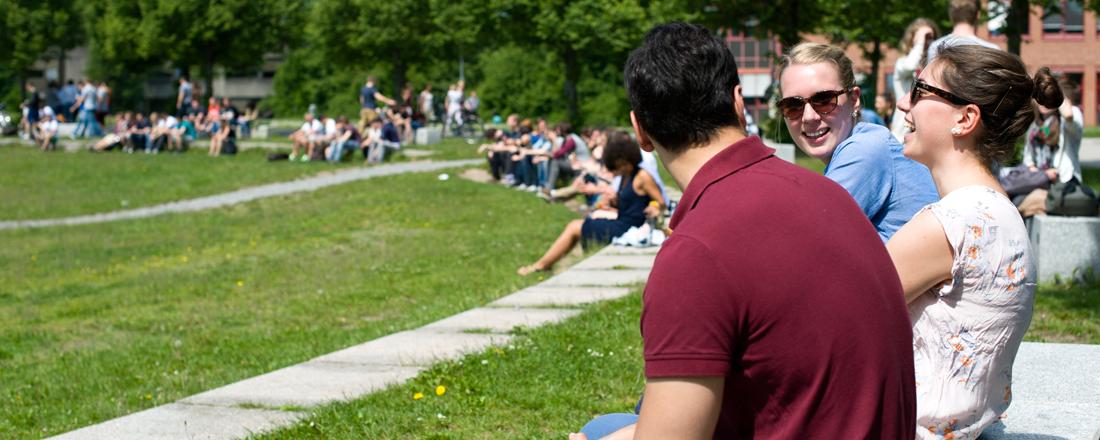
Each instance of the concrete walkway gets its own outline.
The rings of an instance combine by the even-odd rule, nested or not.
[[[351,400],[407,381],[437,362],[451,360],[508,342],[514,337],[509,333],[516,327],[534,327],[563,321],[581,313],[580,305],[622,297],[631,292],[627,286],[645,282],[656,254],[656,248],[638,249],[609,246],[580,263],[543,282],[499,299],[483,307],[472,309],[413,330],[403,331],[315,358],[305,362],[188,397],[181,400],[53,437],[66,440],[87,439],[140,440],[175,439],[233,439],[289,426],[309,414],[286,408],[310,408],[334,402]]]
[[[259,199],[315,190],[329,186],[375,177],[414,172],[434,171],[449,168],[467,166],[484,162],[481,159],[459,160],[435,162],[431,161],[395,163],[367,168],[359,168],[339,170],[301,179],[246,188],[226,193],[140,208],[116,211],[106,213],[49,219],[0,221],[0,230],[90,224],[151,217],[165,214],[191,212],[218,208],[247,202]]]
[[[1079,153],[1079,159],[1083,168],[1100,168],[1100,138],[1084,138]]]

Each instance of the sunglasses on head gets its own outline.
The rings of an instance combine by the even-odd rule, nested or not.
[[[838,96],[848,93],[851,89],[844,89],[842,90],[829,90],[817,92],[808,98],[804,98],[799,96],[792,96],[784,98],[777,103],[778,108],[780,109],[786,119],[794,120],[802,117],[806,104],[809,103],[813,110],[823,117],[838,108]]]
[[[973,104],[971,102],[945,90],[932,86],[921,80],[917,80],[912,88],[910,96],[910,106],[915,105],[916,102],[930,94],[935,95],[944,99],[955,105],[964,105]]]

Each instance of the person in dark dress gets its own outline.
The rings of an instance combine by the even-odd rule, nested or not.
[[[579,240],[586,249],[590,245],[605,245],[631,228],[641,226],[647,218],[659,216],[666,203],[653,177],[639,166],[642,160],[640,147],[630,136],[622,132],[616,132],[610,136],[602,158],[603,165],[612,173],[623,178],[612,203],[617,209],[618,214],[616,219],[595,219],[590,217],[571,221],[543,256],[533,264],[521,267],[516,272],[523,277],[533,272],[548,270],[571,250]]]

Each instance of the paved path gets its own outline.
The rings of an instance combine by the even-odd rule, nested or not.
[[[68,440],[99,439],[125,440],[188,439],[233,439],[289,426],[309,414],[285,408],[310,408],[334,402],[352,400],[407,381],[437,362],[456,359],[510,341],[514,327],[534,327],[563,321],[581,313],[581,305],[626,296],[631,290],[626,286],[644,282],[655,257],[656,248],[638,249],[609,246],[586,260],[543,282],[499,299],[483,307],[472,309],[413,330],[403,331],[315,358],[308,361],[191,396],[181,400],[63,434],[53,438]]]
[[[437,162],[431,161],[396,163],[367,168],[358,168],[341,170],[301,179],[246,188],[226,193],[146,207],[96,214],[62,218],[31,220],[20,220],[0,221],[0,230],[100,223],[143,218],[172,213],[192,212],[223,207],[269,197],[280,196],[299,192],[312,191],[325,187],[375,177],[412,172],[423,172],[471,165],[483,162],[482,158]]]

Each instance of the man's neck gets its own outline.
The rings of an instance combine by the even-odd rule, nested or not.
[[[974,26],[965,22],[961,22],[954,25],[952,32],[952,34],[957,36],[964,37],[977,37]]]
[[[701,168],[715,156],[731,145],[740,141],[747,137],[741,130],[733,128],[723,128],[706,145],[690,147],[680,152],[672,153],[659,146],[657,150],[659,156],[680,189],[686,189],[688,185]]]

